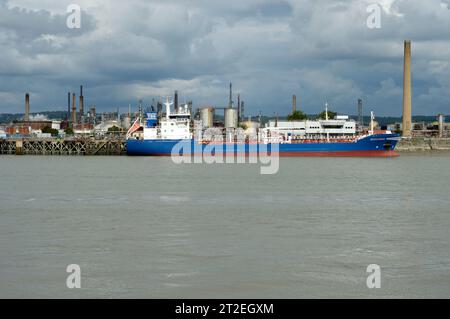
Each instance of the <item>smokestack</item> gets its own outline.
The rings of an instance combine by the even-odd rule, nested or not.
[[[30,118],[29,119],[30,107],[30,97],[29,93],[26,93],[25,96],[25,110],[24,121],[27,122],[28,122]]]
[[[174,106],[175,112],[178,112],[178,92],[179,91],[175,90],[174,99]]]
[[[70,121],[71,113],[70,106],[71,108],[71,94],[72,93],[68,92],[68,97],[67,112],[67,121]]]
[[[229,106],[231,109],[232,105],[232,84],[230,81],[229,96]]]
[[[80,86],[80,98],[79,96],[80,100],[80,120],[83,115],[84,117],[84,103],[83,90],[83,86]]]
[[[402,130],[402,137],[410,137],[411,135],[412,120],[411,109],[411,48],[411,41],[404,41],[404,77],[403,100],[403,107]]]
[[[292,104],[292,113],[294,114],[296,112],[297,106],[297,102],[296,95],[293,95]]]
[[[240,107],[240,94],[238,94],[237,99],[237,108],[238,120],[238,124],[241,120]]]
[[[72,95],[72,125],[74,126],[77,122],[76,104],[76,95],[74,92]]]

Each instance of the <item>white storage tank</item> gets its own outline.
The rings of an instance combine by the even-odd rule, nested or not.
[[[231,108],[226,108],[224,114],[224,124],[225,128],[237,128],[238,126],[238,118],[237,109]]]
[[[131,118],[129,116],[125,116],[124,118],[123,116],[122,123],[122,127],[126,129],[130,128],[131,126]]]
[[[204,107],[200,109],[200,118],[202,122],[203,127],[206,128],[213,127],[214,113],[214,108],[212,107]]]
[[[256,136],[259,128],[260,128],[260,123],[249,120],[248,121],[242,122],[241,123],[244,128],[246,136]]]

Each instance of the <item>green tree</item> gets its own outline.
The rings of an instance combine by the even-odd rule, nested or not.
[[[120,128],[116,126],[111,126],[113,127],[108,128],[108,132],[119,132],[121,129]]]
[[[48,126],[46,126],[42,129],[42,133],[50,133],[52,137],[53,136],[58,136],[59,132],[57,129],[54,129]]]
[[[245,123],[241,123],[240,122],[239,127],[245,130],[247,129],[247,125]]]
[[[328,118],[330,119],[334,119],[337,114],[338,113],[328,110]],[[319,114],[318,113],[318,118],[322,119],[326,119],[326,112],[324,109],[324,111]]]
[[[305,114],[301,111],[297,110],[287,116],[287,120],[290,121],[298,121],[305,120],[307,118],[306,114]]]
[[[70,128],[66,128],[65,131],[66,135],[74,135],[74,133],[73,129],[69,127]]]

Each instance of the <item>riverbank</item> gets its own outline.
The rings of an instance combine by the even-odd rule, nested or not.
[[[421,138],[415,137],[417,138],[406,139],[402,139],[397,145],[396,150],[399,152],[409,152],[432,151],[450,151],[450,138]]]

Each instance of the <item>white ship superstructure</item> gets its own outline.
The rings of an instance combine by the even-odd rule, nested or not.
[[[350,120],[348,116],[336,116],[335,119],[321,120],[288,121],[270,120],[265,127],[260,130],[260,132],[263,138],[269,136],[274,137],[276,136],[281,138],[281,141],[286,141],[302,139],[327,138],[330,139],[348,139],[353,138],[357,135],[356,128],[356,123],[354,120]]]
[[[190,112],[187,104],[182,105],[176,109],[172,111],[171,107],[173,103],[168,98],[165,104],[165,115],[158,120],[156,112],[147,113],[147,119],[144,125],[144,140],[163,139],[170,139],[174,140],[179,139],[189,139],[193,137],[190,131]]]

